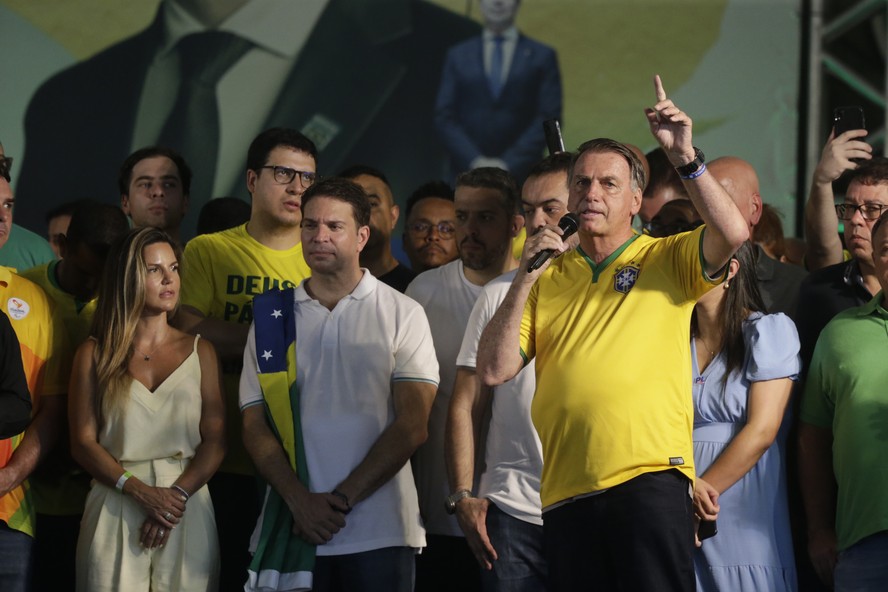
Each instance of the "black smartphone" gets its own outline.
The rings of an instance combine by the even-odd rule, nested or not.
[[[714,520],[702,520],[698,527],[697,536],[700,541],[710,538],[716,535],[718,531],[717,526],[717,522]]]
[[[833,112],[833,124],[836,137],[849,130],[866,129],[864,112],[861,106],[847,106],[835,108]]]

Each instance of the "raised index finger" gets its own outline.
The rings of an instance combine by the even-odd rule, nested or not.
[[[661,79],[659,75],[657,74],[654,79],[655,89],[657,100],[659,102],[666,100],[667,96],[663,87]]]

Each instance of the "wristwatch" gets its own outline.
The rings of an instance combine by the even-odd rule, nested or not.
[[[695,155],[693,160],[689,163],[675,168],[679,175],[683,178],[692,177],[703,165],[705,161],[705,155],[699,148],[695,147],[694,148]]]
[[[472,491],[464,489],[453,493],[445,499],[445,509],[448,514],[452,515],[456,512],[457,504],[459,501],[468,497],[472,497]]]

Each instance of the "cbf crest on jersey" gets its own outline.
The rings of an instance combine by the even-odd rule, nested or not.
[[[639,266],[634,263],[630,263],[617,269],[614,275],[614,290],[624,294],[628,293],[636,283],[640,270]]]

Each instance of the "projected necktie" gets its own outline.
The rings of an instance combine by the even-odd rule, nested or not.
[[[501,92],[503,84],[503,44],[504,38],[501,36],[495,36],[493,39],[494,43],[490,66],[489,87],[494,98],[498,98]]]
[[[194,214],[204,202],[210,199],[215,175],[219,141],[219,117],[216,85],[228,69],[251,47],[251,43],[230,33],[218,31],[210,31],[188,35],[180,40],[177,46],[180,64],[180,87],[174,107],[164,126],[158,141],[159,145],[170,147],[180,152],[192,168],[191,201],[189,212]]]

